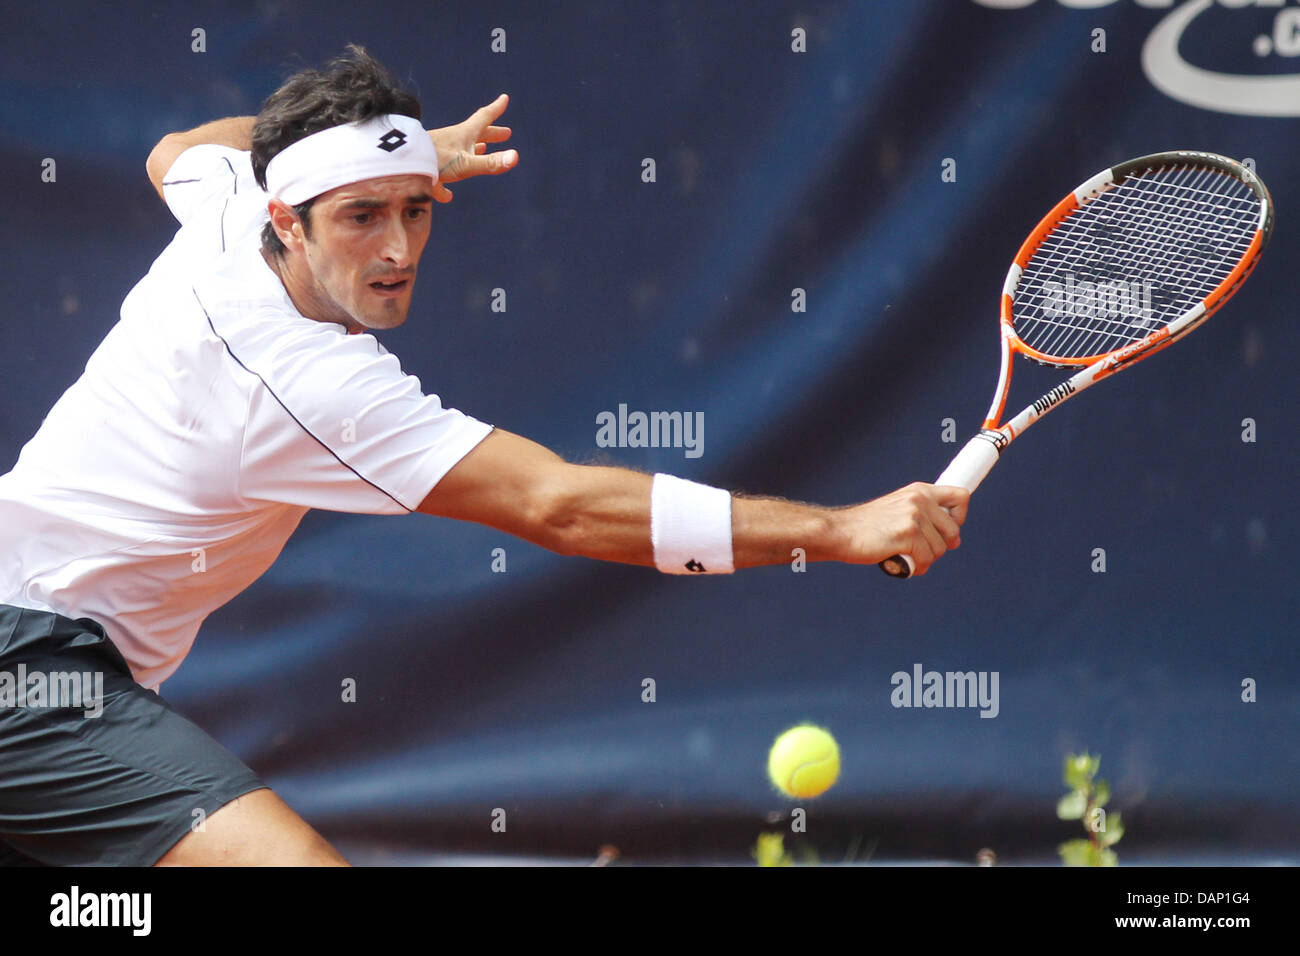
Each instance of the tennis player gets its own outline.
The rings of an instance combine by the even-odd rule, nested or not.
[[[308,508],[372,514],[428,513],[487,524],[558,552],[655,567],[665,573],[702,575],[789,561],[796,546],[810,559],[872,564],[897,553],[914,555],[920,574],[958,541],[969,495],[960,489],[915,484],[866,504],[836,509],[739,495],[669,476],[570,464],[541,446],[443,405],[372,334],[404,323],[431,226],[432,203],[452,199],[446,183],[506,171],[518,163],[515,150],[487,151],[511,132],[494,124],[508,105],[504,95],[454,127],[425,131],[419,106],[364,49],[353,46],[325,68],[292,75],[255,117],[230,118],[162,138],[147,160],[147,173],[181,228],[122,304],[121,317],[0,481],[0,856],[10,864],[92,865],[345,864],[346,860],[242,763],[157,694],[185,657],[205,617],[246,588],[271,565]]]

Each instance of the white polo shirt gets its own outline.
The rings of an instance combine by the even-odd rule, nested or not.
[[[308,508],[372,514],[409,514],[452,467],[490,432],[492,427],[441,404],[370,334],[348,335],[342,325],[304,318],[260,254],[260,230],[268,199],[253,179],[249,153],[210,145],[185,150],[164,177],[165,199],[182,227],[123,303],[120,319],[90,358],[83,374],[56,403],[10,473],[0,476],[0,602],[97,620],[125,657],[137,681],[154,690],[181,664],[206,616],[251,584],[272,563]]]

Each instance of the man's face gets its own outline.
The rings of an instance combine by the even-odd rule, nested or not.
[[[399,175],[366,180],[340,187],[321,195],[310,209],[310,236],[303,246],[310,275],[300,275],[315,318],[342,323],[350,332],[395,328],[405,321],[410,304],[418,262],[429,236],[432,200],[430,178],[422,175]]]

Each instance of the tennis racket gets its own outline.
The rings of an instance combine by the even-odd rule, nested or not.
[[[1160,351],[1198,327],[1236,292],[1256,264],[1273,228],[1273,205],[1267,188],[1253,171],[1233,159],[1201,151],[1169,151],[1141,157],[1102,171],[1065,196],[1036,226],[1017,252],[1000,296],[1001,372],[985,422],[934,483],[976,489],[1008,445],[1033,423],[1074,395]],[[1012,377],[1012,356],[1017,353],[1043,365],[1081,369],[1001,425]],[[910,555],[896,555],[879,563],[887,574],[906,579],[916,567]]]

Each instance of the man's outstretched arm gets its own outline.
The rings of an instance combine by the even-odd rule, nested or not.
[[[557,552],[647,566],[656,565],[651,536],[651,492],[653,476],[621,468],[570,464],[539,444],[498,428],[455,466],[423,500],[419,512],[483,523]],[[736,569],[790,562],[793,548],[803,548],[808,560],[873,564],[899,553],[913,555],[920,575],[943,553],[960,545],[960,525],[964,522],[970,494],[963,489],[914,484],[872,501],[839,509],[766,498],[731,496],[732,556]]]

